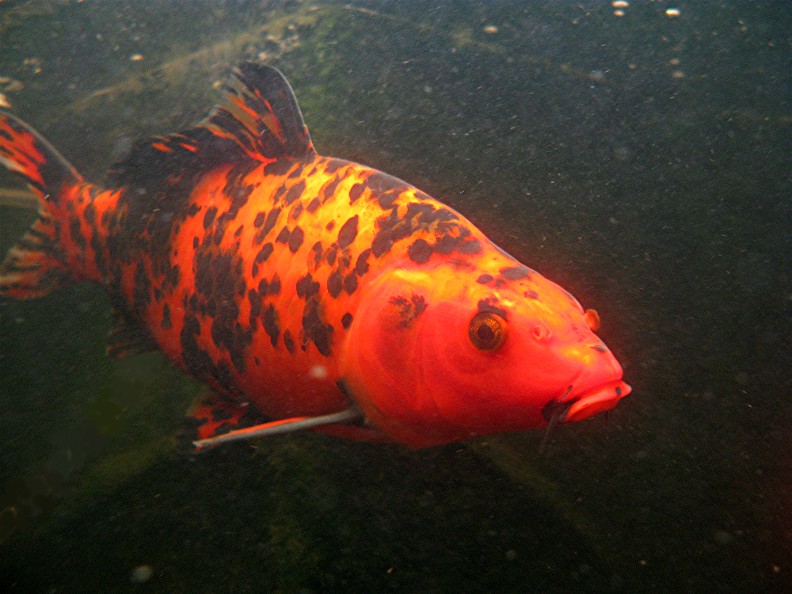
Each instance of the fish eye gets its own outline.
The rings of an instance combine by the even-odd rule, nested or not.
[[[506,335],[507,324],[505,319],[499,315],[492,312],[479,312],[470,322],[468,331],[470,340],[476,348],[486,351],[496,351],[503,345]]]

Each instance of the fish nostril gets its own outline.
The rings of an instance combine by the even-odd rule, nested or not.
[[[543,324],[537,324],[531,329],[531,333],[534,338],[539,341],[544,341],[549,339],[552,334],[549,328]]]
[[[607,347],[603,344],[601,343],[597,343],[599,344],[590,345],[590,347],[597,351],[601,353],[605,353],[608,351]]]
[[[584,317],[588,326],[591,331],[595,332],[599,329],[600,325],[600,317],[597,311],[593,309],[587,309],[584,313]]]

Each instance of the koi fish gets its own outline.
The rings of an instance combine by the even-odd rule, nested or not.
[[[405,182],[364,165],[317,155],[290,85],[277,69],[245,62],[233,73],[224,102],[192,129],[138,143],[127,157],[112,167],[105,187],[86,181],[63,156],[29,126],[9,113],[0,112],[0,162],[23,178],[39,196],[39,216],[0,266],[0,295],[21,300],[41,296],[68,282],[87,281],[101,284],[109,293],[115,320],[107,351],[116,356],[156,349],[211,389],[211,394],[193,407],[199,448],[233,440],[307,428],[350,439],[395,442],[417,448],[581,420],[612,408],[630,392],[617,359],[596,335],[599,315],[584,308],[566,291],[497,247],[463,215]]]

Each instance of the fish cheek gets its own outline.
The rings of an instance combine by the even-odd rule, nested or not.
[[[380,309],[377,315],[377,329],[375,341],[373,348],[382,370],[393,380],[396,385],[409,386],[409,391],[414,392],[418,388],[417,384],[420,362],[415,351],[419,350],[417,343],[417,334],[420,327],[419,322],[420,314],[416,316],[410,302],[405,303],[406,298],[399,296],[393,296],[388,301],[386,305]]]
[[[422,385],[424,372],[420,344],[421,321],[425,302],[417,295],[414,299],[412,293],[398,293],[386,288],[363,303],[352,321],[344,346],[340,369],[343,381],[369,421],[387,433],[387,425],[405,423],[410,424],[425,393]]]

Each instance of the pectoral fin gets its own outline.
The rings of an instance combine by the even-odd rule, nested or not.
[[[199,450],[229,442],[274,435],[326,425],[343,423],[362,417],[361,412],[355,408],[350,408],[339,412],[317,416],[303,416],[277,420],[236,430],[226,433],[193,441],[193,445]]]

